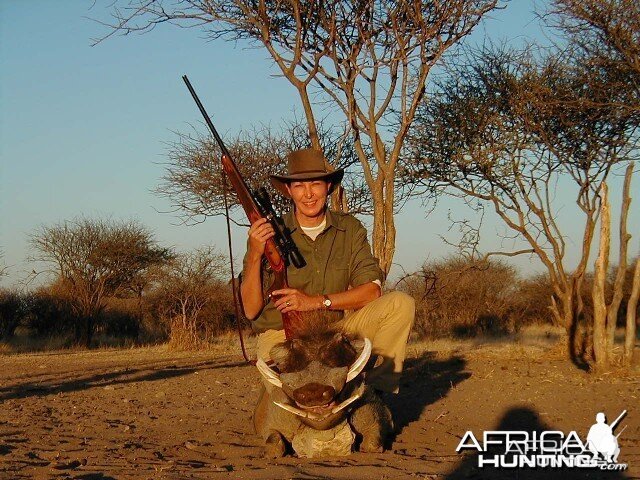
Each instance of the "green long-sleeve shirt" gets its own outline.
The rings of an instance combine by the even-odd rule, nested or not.
[[[319,295],[336,293],[377,280],[382,280],[382,273],[377,259],[373,256],[367,237],[366,229],[356,218],[348,214],[326,210],[326,227],[314,241],[303,233],[292,211],[283,216],[283,220],[300,252],[306,260],[306,267],[298,269],[292,265],[287,268],[288,285],[309,295]],[[260,314],[252,323],[255,331],[260,333],[270,329],[282,330],[282,316],[270,300]],[[263,269],[263,292],[272,284],[272,277],[268,269]],[[333,316],[337,320],[343,317],[343,311],[332,311],[327,313]]]

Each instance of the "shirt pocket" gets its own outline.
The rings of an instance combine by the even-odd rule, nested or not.
[[[295,267],[291,267],[287,269],[287,282],[290,288],[298,289],[307,293],[311,282],[309,279],[312,274],[308,266],[300,269]]]
[[[328,264],[325,274],[325,294],[335,293],[342,292],[347,290],[349,286],[350,275],[349,260],[347,257],[332,259]]]

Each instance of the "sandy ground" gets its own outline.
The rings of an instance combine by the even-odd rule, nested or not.
[[[536,478],[640,478],[640,376],[637,372],[590,376],[562,358],[561,347],[535,343],[437,343],[411,346],[401,393],[388,400],[399,432],[389,451],[382,454],[355,453],[348,457],[313,460],[288,457],[275,461],[262,458],[261,441],[254,435],[250,418],[261,384],[255,367],[245,364],[235,351],[216,349],[206,352],[170,352],[164,347],[0,356],[0,479],[47,478],[98,479],[185,479],[189,478],[286,479],[368,479],[423,478],[427,479]],[[484,430],[576,430],[583,440],[598,411],[605,411],[610,421],[626,408],[629,412],[616,432],[627,425],[620,438],[620,461],[630,465],[625,473],[578,469],[508,471],[477,467],[477,453],[457,454],[455,450],[466,430],[472,430],[479,438]]]

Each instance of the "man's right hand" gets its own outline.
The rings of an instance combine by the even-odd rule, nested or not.
[[[274,236],[275,232],[271,224],[267,220],[266,218],[260,218],[252,224],[248,232],[249,238],[249,254],[254,258],[260,260],[265,250],[266,241]]]

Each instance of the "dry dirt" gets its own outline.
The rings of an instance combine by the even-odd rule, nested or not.
[[[163,347],[0,356],[0,478],[145,479],[227,478],[242,479],[346,479],[423,478],[427,479],[534,478],[640,478],[640,377],[638,371],[597,376],[583,372],[562,357],[561,348],[534,342],[508,343],[436,343],[410,346],[402,392],[389,400],[399,432],[389,451],[382,454],[353,453],[350,457],[312,460],[289,457],[275,461],[262,458],[260,439],[254,435],[250,418],[260,387],[259,373],[234,351],[172,352]],[[454,450],[467,429],[480,436],[483,430],[575,430],[584,439],[597,411],[605,411],[610,421],[624,409],[630,411],[616,432],[627,425],[620,438],[620,461],[630,465],[625,473],[578,469],[506,471],[477,467],[477,454],[458,455]]]

